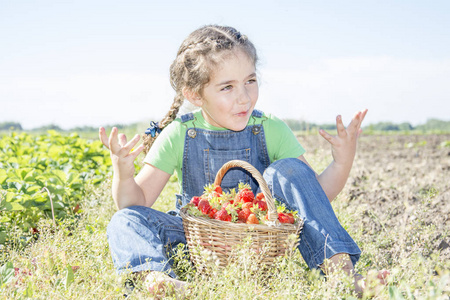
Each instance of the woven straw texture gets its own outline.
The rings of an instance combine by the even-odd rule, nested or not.
[[[214,266],[223,267],[233,260],[234,250],[244,243],[244,240],[251,238],[250,248],[263,255],[260,263],[266,267],[272,266],[277,256],[283,255],[297,245],[299,241],[299,234],[302,228],[303,224],[301,220],[296,220],[296,224],[283,224],[279,223],[275,204],[268,187],[260,172],[250,164],[246,162],[238,160],[226,162],[217,173],[214,184],[219,186],[223,177],[230,168],[241,168],[249,172],[258,182],[267,202],[269,225],[256,224],[235,223],[193,216],[187,213],[187,208],[185,207],[180,210],[180,214],[183,220],[183,224],[191,260],[198,271],[205,272],[211,267],[209,262],[205,256],[212,257]],[[288,243],[288,236],[293,235],[296,237],[291,237]]]

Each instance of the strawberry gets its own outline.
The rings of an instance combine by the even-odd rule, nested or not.
[[[235,201],[243,203],[248,202],[253,202],[254,199],[254,195],[252,191],[246,188],[245,188],[241,190],[236,194],[236,196]]]
[[[214,191],[219,194],[222,194],[223,192],[221,187],[217,185],[214,187]]]
[[[214,215],[216,214],[217,210],[218,209],[212,208],[211,208],[208,214],[211,219],[214,219]]]
[[[242,204],[242,209],[247,208],[249,209],[253,207],[253,203],[251,202],[246,202]]]
[[[197,196],[193,196],[190,202],[190,203],[195,204],[193,205],[198,206],[199,202],[201,199],[201,198]]]
[[[263,193],[261,192],[256,195],[256,199],[259,200],[265,199],[265,197]]]
[[[255,206],[258,206],[261,211],[267,211],[267,203],[265,201],[259,200],[257,201],[255,201]]]
[[[223,221],[227,221],[230,222],[232,218],[230,214],[229,215],[225,208],[224,210],[223,207],[220,211],[216,212],[215,216],[214,214],[214,219]]]
[[[189,212],[193,215],[199,217],[203,215],[213,219],[231,222],[253,224],[264,224],[268,218],[268,207],[263,193],[253,194],[252,190],[248,184],[239,183],[238,192],[236,195],[234,190],[224,194],[222,188],[218,185],[211,184],[206,186],[203,195],[199,197],[195,196],[191,198],[190,203],[187,207]],[[294,214],[298,213],[287,212],[285,207],[280,207],[277,203],[278,215],[278,220],[282,223],[295,224],[295,219]]]
[[[295,219],[292,213],[286,213],[286,215],[287,215],[289,219],[289,223],[293,224],[295,223]]]
[[[198,204],[198,208],[202,213],[206,215],[208,214],[210,209],[211,209],[210,203],[205,199],[201,199]]]
[[[280,222],[281,223],[288,223],[293,224],[294,222],[294,218],[286,214],[286,213],[281,212],[279,213],[278,214],[278,219]]]
[[[246,223],[249,224],[259,224],[259,220],[258,219],[254,213],[251,213],[248,217]]]
[[[238,213],[238,220],[245,222],[247,222],[247,220],[250,214],[252,213],[249,208],[244,208],[239,212]]]

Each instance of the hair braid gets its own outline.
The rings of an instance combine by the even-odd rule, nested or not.
[[[179,110],[183,103],[184,99],[182,93],[177,93],[171,106],[168,113],[166,115],[159,123],[159,127],[162,129],[164,128],[172,122],[176,117]],[[159,133],[156,133],[154,137],[150,135],[148,135],[144,136],[143,140],[144,146],[145,144],[144,153],[147,154],[153,144]]]

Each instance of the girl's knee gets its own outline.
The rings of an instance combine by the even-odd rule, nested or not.
[[[297,178],[300,177],[315,176],[314,171],[306,164],[302,161],[297,158],[287,158],[278,160],[271,164],[265,171],[264,175],[270,177],[276,176],[280,176],[284,178],[288,178],[294,176]]]
[[[122,227],[127,218],[126,215],[127,214],[123,211],[127,209],[126,208],[118,211],[114,214],[110,220],[110,221],[107,226],[107,232],[108,236],[112,233],[116,232],[117,230],[118,229]]]
[[[142,210],[137,207],[128,207],[130,208],[125,208],[118,211],[113,215],[107,227],[107,233],[116,232],[122,228],[126,227],[128,223],[129,224],[132,223],[141,222],[138,220],[144,220],[145,218],[141,211]]]

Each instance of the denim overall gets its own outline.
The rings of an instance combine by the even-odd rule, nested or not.
[[[314,171],[297,158],[282,159],[270,164],[263,127],[261,124],[247,126],[242,132],[226,131],[214,131],[195,128],[195,120],[194,127],[188,128],[185,137],[182,172],[183,180],[182,195],[177,195],[176,210],[166,213],[142,206],[132,206],[116,212],[107,228],[108,241],[115,266],[119,273],[127,271],[136,272],[146,270],[152,270],[165,272],[175,279],[176,275],[171,268],[170,252],[180,243],[186,244],[181,218],[178,214],[179,209],[190,201],[191,197],[201,195],[206,184],[213,183],[217,172],[225,162],[235,159],[247,161],[261,172],[275,198],[285,203],[288,209],[297,210],[304,221],[304,226],[300,236],[301,241],[298,247],[309,268],[317,268],[324,260],[338,253],[348,253],[354,265],[359,258],[361,251],[338,221],[329,201],[316,178]],[[250,183],[253,191],[258,191],[257,182],[245,171],[239,168],[228,171],[223,178],[221,186],[224,190],[237,187],[238,182]],[[183,123],[193,119],[192,113],[180,117]],[[263,117],[260,111],[255,110],[251,118],[259,118]]]

